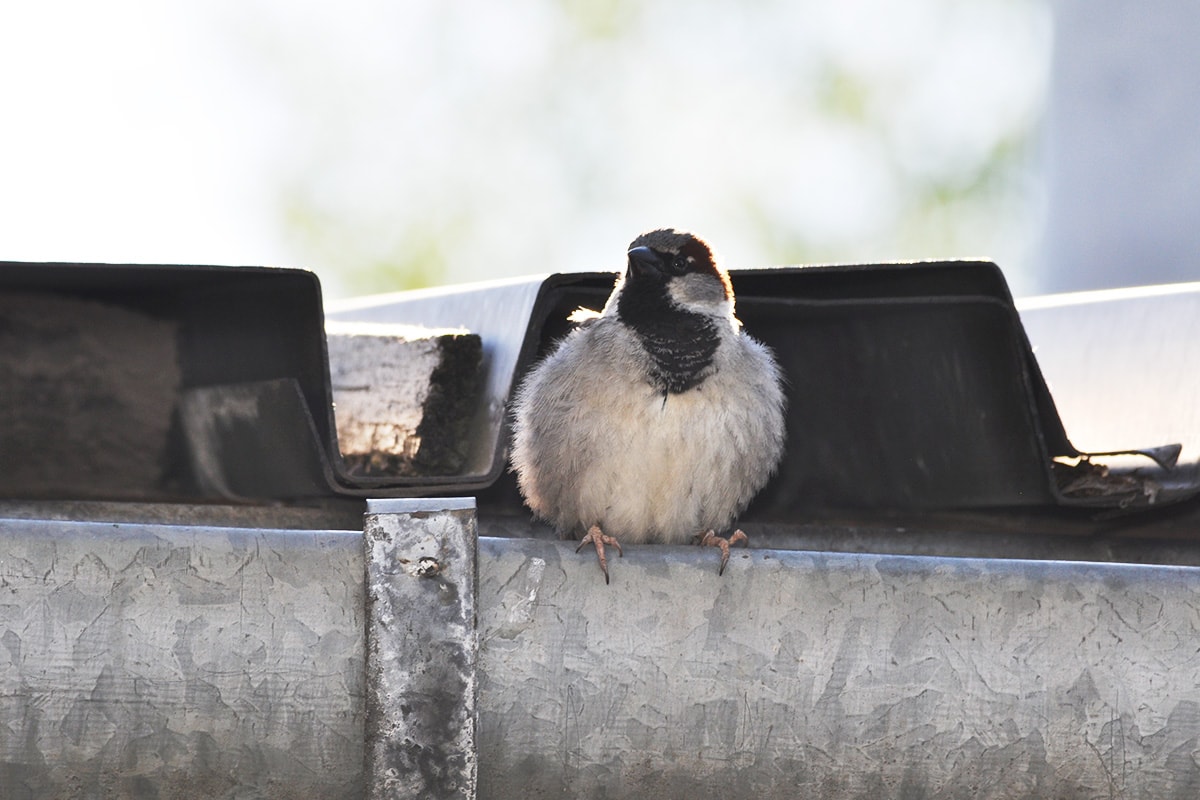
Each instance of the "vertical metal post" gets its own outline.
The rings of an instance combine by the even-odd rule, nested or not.
[[[472,799],[476,797],[477,659],[476,597],[477,591],[477,537],[474,499],[468,498],[369,501],[364,523],[367,613],[367,672],[365,748],[367,797],[372,800],[410,797]]]

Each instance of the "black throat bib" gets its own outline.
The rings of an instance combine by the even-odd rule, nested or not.
[[[652,361],[651,382],[665,394],[678,394],[694,388],[710,375],[719,340],[716,324],[712,318],[682,309],[673,303],[668,295],[665,282],[641,279],[624,287],[618,301],[618,317],[640,335],[642,344]]]

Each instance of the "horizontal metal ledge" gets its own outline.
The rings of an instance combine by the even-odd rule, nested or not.
[[[926,796],[1187,797],[1200,778],[1195,742],[1200,740],[1200,569],[1176,567],[736,550],[724,576],[716,576],[718,553],[710,547],[631,546],[611,561],[612,583],[606,587],[593,554],[569,542],[480,538],[478,564],[479,796],[797,797]],[[52,797],[65,786],[116,787],[135,799],[199,785],[339,798],[360,796],[363,778],[364,563],[361,533],[0,520],[0,761],[0,796]]]
[[[1163,797],[1200,782],[1194,742],[1200,737],[1200,571],[1196,568],[757,551],[735,552],[724,577],[717,577],[717,552],[710,548],[634,547],[610,563],[613,583],[605,587],[592,553],[575,554],[571,543],[482,540],[480,546],[481,796],[740,797]]]
[[[0,797],[108,796],[142,800],[158,797],[229,796],[360,797],[363,791],[364,659],[364,592],[362,533],[0,519]]]
[[[475,499],[471,497],[428,497],[426,498],[396,498],[370,499],[366,501],[367,514],[407,514],[427,512],[466,510],[475,510]]]

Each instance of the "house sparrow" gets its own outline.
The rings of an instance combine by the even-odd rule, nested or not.
[[[581,323],[528,373],[515,395],[512,461],[524,499],[536,515],[554,525],[563,537],[587,531],[579,546],[594,544],[607,583],[606,545],[620,549],[620,541],[674,543],[691,540],[721,549],[720,575],[728,562],[730,544],[748,540],[740,529],[727,540],[715,533],[726,529],[773,474],[784,450],[784,397],[780,371],[769,349],[742,332],[735,310],[731,281],[703,241],[688,233],[665,228],[640,235],[629,245],[627,264],[600,314],[582,310],[571,317]]]

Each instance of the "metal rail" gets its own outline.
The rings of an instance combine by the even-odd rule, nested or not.
[[[797,552],[758,549],[737,552],[723,578],[704,548],[631,546],[605,587],[593,562],[565,542],[479,538],[477,593],[472,569],[474,513],[457,502],[412,501],[408,508],[373,506],[363,531],[298,531],[7,519],[0,529],[0,797],[103,796],[130,798],[216,796],[337,798],[403,796],[414,784],[427,797],[820,797],[911,796],[1155,798],[1188,794],[1200,783],[1200,569],[1185,567]]]

